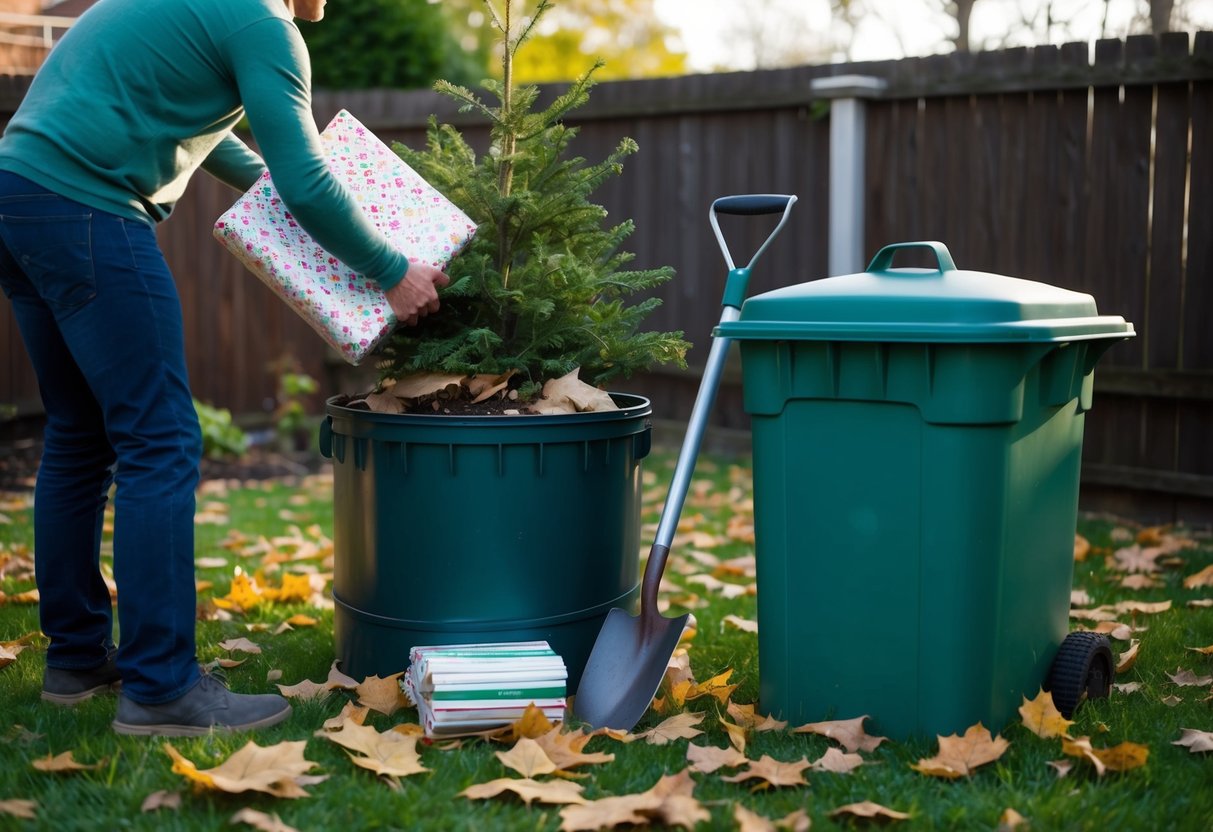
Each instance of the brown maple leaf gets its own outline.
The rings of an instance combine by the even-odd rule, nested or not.
[[[1213,732],[1182,728],[1182,733],[1180,739],[1172,742],[1173,745],[1188,747],[1191,753],[1213,752]]]
[[[1191,575],[1185,577],[1183,581],[1183,586],[1188,589],[1213,586],[1213,564],[1210,565]]]
[[[796,733],[811,733],[834,739],[848,752],[873,751],[887,738],[867,735],[863,728],[863,723],[869,716],[864,715],[852,719],[809,723],[792,729]]]
[[[1177,686],[1195,686],[1202,687],[1213,685],[1213,676],[1198,676],[1192,671],[1178,668],[1175,674],[1168,673],[1166,674]]]
[[[238,651],[253,654],[261,654],[262,648],[254,642],[245,638],[224,640],[217,645],[228,652],[234,652]]]
[[[303,757],[306,741],[286,742],[264,748],[251,741],[213,769],[201,770],[166,742],[163,749],[173,760],[172,772],[182,775],[198,789],[209,789],[233,793],[248,791],[258,791],[285,798],[296,798],[310,796],[303,787],[327,780],[327,775],[315,776],[305,774],[316,765]]]
[[[495,755],[503,765],[519,773],[525,778],[532,778],[537,775],[549,774],[559,769],[536,741],[523,736],[508,752],[497,751]]]
[[[911,767],[924,774],[952,779],[971,775],[976,768],[999,759],[1009,747],[1009,742],[1001,737],[992,737],[989,731],[980,722],[967,729],[963,737],[954,734],[947,737],[938,736],[939,752],[935,757],[920,760]]]
[[[906,820],[910,818],[909,814],[889,809],[871,801],[858,802],[843,806],[828,813],[829,817],[836,817],[883,821],[891,821]]]
[[[668,718],[653,728],[635,736],[639,739],[643,739],[654,745],[663,745],[678,739],[690,739],[704,732],[695,727],[702,721],[704,714],[697,712],[684,712]]]
[[[764,716],[757,715],[754,704],[741,704],[729,702],[726,708],[727,713],[732,716],[735,722],[749,730],[760,732],[785,729],[788,725],[787,721],[780,721],[768,715]]]
[[[662,776],[651,789],[642,793],[617,797],[610,797],[576,806],[568,806],[561,810],[562,832],[577,832],[581,830],[596,830],[624,824],[640,825],[656,821],[667,826],[681,826],[690,829],[698,823],[710,820],[710,814],[693,796],[694,782],[690,777],[690,769],[683,769],[679,774]]]
[[[31,800],[13,798],[9,799],[0,800],[0,814],[23,819],[36,819],[36,813],[39,807],[38,802]]]
[[[355,688],[359,703],[371,709],[389,716],[408,704],[400,688],[399,680],[403,673],[396,673],[384,678],[375,675],[368,677]]]
[[[1068,736],[1068,730],[1074,723],[1064,718],[1055,706],[1052,694],[1041,689],[1032,701],[1023,696],[1023,705],[1018,709],[1025,726],[1039,737],[1048,739],[1055,737]]]
[[[1140,646],[1140,640],[1134,639],[1130,641],[1129,649],[1118,655],[1115,673],[1123,673],[1130,669],[1135,663],[1137,659]]]
[[[104,759],[94,764],[83,764],[76,761],[73,755],[73,751],[69,750],[56,755],[47,755],[46,757],[37,759],[32,762],[32,766],[39,771],[54,773],[67,773],[79,771],[98,770],[108,761]]]
[[[587,753],[582,751],[594,735],[581,730],[575,731],[564,731],[560,725],[534,740],[544,751],[547,756],[557,767],[557,771],[566,771],[581,765],[605,764],[615,760],[615,755],[601,752]]]
[[[283,697],[303,701],[308,701],[327,698],[333,691],[324,685],[306,679],[294,685],[276,685]]]
[[[837,748],[829,747],[822,757],[811,763],[810,770],[844,774],[848,773],[865,763],[864,759],[859,754],[843,752]]]
[[[501,778],[489,782],[470,786],[458,794],[470,800],[489,799],[508,792],[522,799],[528,806],[534,801],[550,804],[585,804],[589,801],[580,795],[584,788],[579,784],[564,780],[557,780],[542,782],[531,779]]]
[[[735,767],[745,764],[748,760],[745,754],[733,747],[721,748],[688,744],[686,758],[691,764],[692,769],[701,773],[710,774],[723,767]]]
[[[1062,750],[1065,755],[1087,759],[1096,769],[1098,775],[1102,777],[1106,770],[1119,771],[1126,771],[1145,765],[1150,749],[1139,744],[1128,742],[1123,742],[1112,748],[1099,749],[1092,746],[1089,737],[1081,737],[1076,739],[1063,738]]]
[[[229,820],[230,824],[242,823],[252,827],[262,832],[299,832],[294,828],[284,823],[277,814],[269,814],[246,807],[235,813]]]
[[[765,788],[769,786],[787,786],[808,785],[801,773],[812,764],[805,758],[791,762],[783,762],[766,755],[756,761],[749,761],[748,768],[735,775],[720,778],[726,782],[742,782],[749,779],[759,779],[767,781],[755,788]]]
[[[802,809],[794,811],[780,820],[772,821],[738,804],[734,806],[733,819],[738,823],[738,832],[773,832],[778,829],[784,829],[790,832],[807,832],[811,827],[811,821],[806,811]]]
[[[159,790],[147,796],[141,804],[141,812],[146,813],[166,809],[175,811],[180,809],[182,799],[181,792],[175,791]]]

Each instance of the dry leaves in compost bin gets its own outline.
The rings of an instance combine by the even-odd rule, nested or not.
[[[1039,737],[1046,739],[1050,738],[1068,736],[1068,730],[1074,723],[1065,718],[1056,707],[1051,693],[1041,689],[1032,701],[1023,696],[1023,703],[1018,710],[1026,727]]]
[[[665,775],[648,791],[637,794],[606,798],[566,807],[560,811],[562,821],[561,832],[577,832],[612,828],[623,824],[640,825],[653,823],[670,827],[679,825],[692,830],[697,823],[709,821],[712,815],[693,797],[694,782],[688,768],[675,775]]]
[[[1198,729],[1181,728],[1182,733],[1180,739],[1172,742],[1173,745],[1188,747],[1191,753],[1213,752],[1213,732],[1197,730]]]
[[[1123,772],[1144,766],[1148,758],[1149,750],[1146,746],[1129,742],[1123,742],[1114,747],[1101,749],[1092,747],[1090,737],[1080,737],[1076,739],[1063,738],[1062,747],[1063,754],[1088,760],[1096,769],[1098,775],[1102,777],[1107,770]]]
[[[164,750],[173,760],[172,771],[183,776],[199,790],[207,789],[232,793],[256,791],[283,798],[297,798],[311,796],[303,787],[328,780],[328,775],[306,775],[316,764],[303,757],[306,741],[286,742],[264,748],[251,741],[220,764],[212,769],[201,770],[191,761],[180,754],[172,745],[165,743]]]
[[[863,728],[863,723],[869,716],[865,715],[850,719],[809,723],[794,728],[793,733],[810,733],[820,735],[835,740],[848,752],[873,751],[888,738],[868,735]]]
[[[978,767],[997,760],[1006,752],[1010,743],[1000,736],[992,737],[989,731],[980,722],[967,729],[964,735],[938,736],[939,752],[935,757],[922,759],[910,767],[926,775],[950,779],[955,779],[971,775]]]

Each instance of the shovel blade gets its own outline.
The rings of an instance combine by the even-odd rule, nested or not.
[[[596,729],[606,727],[630,732],[647,710],[661,683],[689,616],[666,618],[658,614],[631,616],[616,607],[610,611],[597,638],[579,683],[573,705],[573,714]]]

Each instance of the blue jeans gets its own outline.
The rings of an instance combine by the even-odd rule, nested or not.
[[[149,705],[177,698],[196,683],[199,673],[195,656],[194,509],[202,440],[187,378],[181,308],[176,288],[151,226],[76,203],[14,174],[0,171],[0,286],[8,297],[35,370],[46,415],[43,456],[37,478],[34,509],[35,561],[42,631],[50,638],[47,666],[80,670],[102,664],[113,645],[112,606],[99,568],[103,513],[112,484],[115,488],[114,565],[120,638],[116,659],[126,697]]]

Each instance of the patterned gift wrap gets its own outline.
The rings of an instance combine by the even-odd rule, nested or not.
[[[319,335],[352,364],[358,364],[389,335],[397,321],[376,281],[353,271],[317,244],[286,210],[267,171],[255,185],[215,222],[214,236],[313,327]],[[477,227],[462,211],[431,186],[347,111],[341,110],[320,135],[331,172],[350,190],[363,212],[395,248],[414,262],[426,263],[443,270],[472,237]]]

